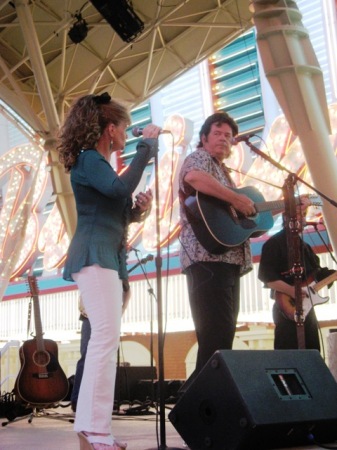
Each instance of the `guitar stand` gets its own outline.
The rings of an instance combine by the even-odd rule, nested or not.
[[[27,410],[30,410],[31,412],[24,416],[20,417],[16,417],[12,419],[8,419],[6,422],[2,422],[2,428],[9,424],[27,419],[28,423],[32,423],[34,418],[47,418],[49,419],[65,421],[70,423],[74,423],[74,413],[68,414],[64,414],[58,413],[54,411],[51,412],[47,412],[47,409],[54,409],[60,406],[63,407],[69,406],[70,404],[63,406],[59,404],[48,405],[42,406],[44,405],[39,405],[39,406],[27,404],[26,406]]]

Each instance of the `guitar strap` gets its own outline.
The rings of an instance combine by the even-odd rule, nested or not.
[[[236,185],[233,180],[231,175],[231,171],[233,171],[228,167],[227,167],[225,163],[221,163],[220,167],[228,182],[228,186],[235,188],[236,186]]]
[[[225,186],[235,188],[236,186],[232,178],[230,173],[232,170],[231,168],[227,167],[225,163],[223,163],[219,164],[215,159],[211,157],[211,160],[214,166],[214,169],[217,174],[217,176],[212,175],[214,176],[212,177],[216,178],[220,183],[223,178],[224,175],[228,183],[225,183]],[[185,205],[185,200],[191,195],[196,195],[195,191],[194,194],[190,193],[187,195],[180,187],[178,193],[178,194],[180,201],[180,202],[184,207],[186,212],[188,211]]]
[[[181,188],[179,188],[178,193],[179,198],[182,205],[185,207],[185,201],[188,196],[187,196]]]
[[[185,202],[186,198],[188,197],[181,188],[179,188],[178,193],[178,195],[180,203],[185,210],[185,211],[187,215],[187,211],[188,211],[186,207]]]
[[[285,211],[284,215],[285,221],[288,257],[288,266],[291,268],[293,276],[295,291],[295,315],[298,349],[305,349],[305,335],[304,326],[303,303],[301,293],[301,281],[304,271],[303,262],[301,252],[301,240],[299,234],[302,229],[301,219],[298,217],[294,193],[294,185],[296,181],[296,177],[291,173],[286,180],[283,189],[285,201]]]

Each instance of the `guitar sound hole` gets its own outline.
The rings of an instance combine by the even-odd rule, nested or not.
[[[44,367],[48,365],[50,361],[50,356],[48,352],[44,351],[35,351],[33,355],[33,360],[36,365],[42,367]]]
[[[249,218],[245,217],[244,218],[240,220],[240,225],[245,229],[254,229],[256,226],[255,222]]]

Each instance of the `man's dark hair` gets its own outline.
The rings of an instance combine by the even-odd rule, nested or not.
[[[199,142],[197,146],[198,148],[203,147],[202,140],[203,134],[207,138],[210,132],[212,125],[215,124],[218,126],[221,126],[221,124],[228,124],[231,128],[233,133],[233,137],[238,134],[238,125],[234,120],[228,113],[224,112],[216,112],[208,117],[205,121],[200,130],[199,135]]]

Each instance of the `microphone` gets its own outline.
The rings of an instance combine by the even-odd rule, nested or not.
[[[130,268],[127,272],[130,273],[136,268],[139,266],[143,264],[145,264],[149,261],[151,261],[155,258],[154,257],[152,254],[148,254],[146,257],[141,259]]]
[[[152,254],[148,254],[148,255],[140,260],[141,265],[142,264],[145,264],[146,262],[151,261],[155,258],[154,257]]]
[[[139,137],[143,135],[143,128],[141,127],[134,127],[132,130],[132,135],[135,137]],[[171,133],[171,131],[162,129],[159,134],[164,134]]]
[[[251,137],[255,136],[255,133],[249,133],[247,134],[243,134],[243,135],[232,138],[232,145],[236,145],[241,142],[244,141],[244,142],[249,140]]]

